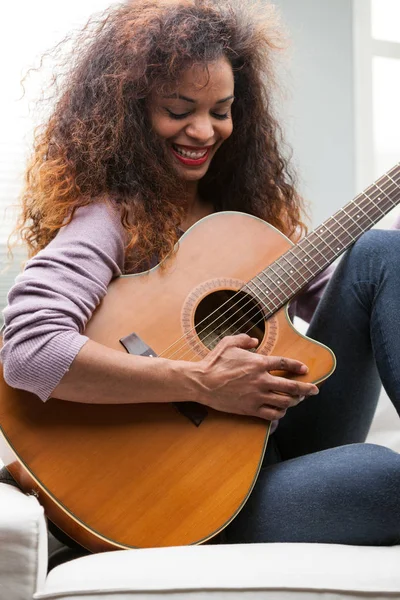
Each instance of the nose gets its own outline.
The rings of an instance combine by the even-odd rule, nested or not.
[[[188,124],[185,130],[187,136],[195,140],[199,143],[204,144],[209,141],[214,137],[214,128],[211,120],[209,116],[199,116],[194,116],[192,120]]]

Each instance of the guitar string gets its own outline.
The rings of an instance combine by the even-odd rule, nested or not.
[[[396,206],[392,202],[391,198],[385,193],[391,194],[393,190],[400,189],[396,182],[394,182],[392,178],[386,174],[377,181],[379,181],[384,177],[388,177],[392,183],[387,187],[385,191],[379,188],[378,184],[373,184],[364,192],[360,194],[353,200],[347,211],[355,209],[357,214],[358,210],[362,215],[368,217],[372,224],[375,221],[371,221],[370,216],[372,212],[378,210],[384,214],[374,202],[376,200],[383,194],[392,203],[392,207]],[[216,319],[212,322],[207,325],[200,333],[207,331],[213,324],[220,320],[221,320],[221,324],[217,327],[219,328],[224,325],[226,321],[225,322],[222,320],[223,316],[229,313],[230,319],[238,312],[243,310],[248,304],[252,304],[251,309],[255,308],[255,314],[259,313],[260,310],[258,306],[254,307],[254,299],[250,298],[247,303],[243,304],[243,298],[242,298],[231,306],[223,313],[218,315]],[[308,238],[314,235],[321,239],[318,234],[317,229],[322,229],[318,228],[312,232],[297,245],[293,249],[300,246],[300,249],[307,254],[306,250],[303,248],[301,248],[301,243],[307,242],[312,246],[318,250],[323,246],[327,246],[332,252],[332,248],[330,247],[331,241],[322,241],[322,245],[315,246]],[[250,281],[219,307],[211,313],[206,318],[199,322],[198,327],[208,319],[215,313],[219,312],[225,305],[232,304],[233,299],[247,286],[248,288],[250,284],[257,285]],[[342,243],[340,239],[334,233],[338,233],[339,237],[342,233],[338,232],[340,227],[348,236],[348,232],[343,224],[339,221],[337,222],[338,228],[336,225],[335,231],[327,227],[323,223],[323,228],[328,231],[329,235],[337,240]],[[357,205],[357,201],[363,198],[363,196],[372,202],[373,206],[367,211],[361,209]],[[165,356],[166,352],[174,347],[178,342],[182,340],[186,341],[186,335],[192,331],[196,331],[196,328],[192,328],[192,330],[188,332],[183,336],[170,345],[169,347],[162,352],[159,356]],[[334,216],[329,218],[326,222],[327,223],[334,218],[335,215],[339,215],[339,213],[343,213],[346,217],[355,222],[353,216],[350,212],[346,212],[346,207],[339,210]],[[256,326],[266,318],[264,317],[255,323],[253,323],[248,331],[249,331]],[[174,357],[184,346],[183,344],[180,348],[176,349],[174,353],[168,356],[168,358]],[[279,296],[280,290],[277,294],[273,292],[277,299],[278,303],[282,305],[282,300]],[[203,344],[207,338],[211,336],[216,330],[216,328],[209,333],[208,333],[203,341]],[[373,193],[370,197],[366,192],[372,187],[373,189]],[[232,314],[232,310],[236,305],[240,306],[238,310]],[[248,315],[250,311],[240,316],[240,320],[241,320]],[[239,321],[238,319],[236,322],[230,323],[230,327],[234,327]],[[257,294],[255,294],[257,299],[264,305],[264,304]],[[333,261],[328,261],[322,267],[323,269],[327,265]],[[318,268],[321,267],[315,259],[313,259]],[[185,354],[177,358],[183,358],[190,352],[186,352]],[[251,323],[249,319],[246,324],[245,322],[241,327],[245,327],[247,323]],[[305,279],[301,272],[299,270],[297,274],[298,274]],[[393,169],[389,172],[396,177],[397,173],[392,173]],[[276,306],[274,307],[277,311],[281,306]],[[296,277],[291,277],[295,281],[297,285],[298,283],[295,278]],[[363,230],[364,229],[361,225],[357,225]],[[288,253],[285,253],[281,258],[283,258]],[[258,288],[265,295],[266,295],[264,291]],[[298,261],[299,257],[294,256]],[[274,283],[273,279],[268,278]],[[284,259],[290,264],[291,264],[288,260]],[[283,271],[285,270],[281,267],[280,267]],[[310,273],[313,272],[309,269]],[[397,172],[397,167],[395,167],[395,168]],[[284,275],[287,275],[286,271]],[[374,189],[376,186],[377,190]],[[344,244],[343,249],[346,244]],[[337,221],[336,219],[333,220]],[[363,233],[364,231],[360,232]]]
[[[279,304],[270,315],[263,315],[258,321],[253,319],[261,312],[259,307],[254,305],[251,298],[247,304],[251,304],[250,309],[234,322],[228,322],[229,329],[226,329],[218,334],[219,340],[223,338],[226,334],[233,335],[237,333],[244,333],[248,334],[258,325],[272,317],[275,312],[276,312],[286,304],[286,301],[282,302],[282,300],[278,298]],[[207,348],[206,339],[216,333],[217,329],[220,329],[220,326],[207,334],[205,338],[201,340]],[[233,332],[232,330],[237,324],[247,316],[247,321],[241,325],[241,328]],[[183,359],[191,353],[190,350],[186,350],[183,355],[177,357],[177,359]],[[167,358],[173,358],[184,347],[183,345],[171,355]],[[244,332],[243,328],[248,324],[251,326]],[[262,300],[258,297],[258,298],[262,304]],[[220,323],[222,327],[225,323]],[[247,305],[243,305],[242,309]],[[237,314],[237,310],[233,315]]]
[[[232,300],[236,297],[234,296],[233,296],[211,313],[204,319],[199,323],[197,327],[212,316],[215,313],[219,311],[225,306],[229,304],[232,304]],[[203,331],[204,331],[209,328],[215,323],[222,318],[227,311],[225,313],[219,314],[217,318],[212,322],[207,325]],[[307,241],[310,245],[316,247],[313,243],[311,237],[312,234],[321,239],[316,229],[315,231],[311,233]],[[178,339],[177,341],[171,344],[168,348],[163,351],[162,355],[165,355],[166,352],[174,347],[180,340]],[[340,211],[344,212],[345,216],[349,218],[355,222],[355,220],[349,211],[346,213],[343,209]],[[245,308],[246,304],[243,304],[243,299],[241,299],[237,304],[240,308],[241,311]],[[261,292],[265,295],[265,292],[257,285],[255,281],[251,282],[249,282],[259,288]],[[297,271],[297,274],[301,276],[307,284],[307,280],[300,271]],[[291,266],[293,266],[286,258],[284,254],[281,258],[282,258]],[[339,239],[337,238],[332,230],[328,230],[329,234],[333,234],[337,241]],[[340,227],[347,233],[341,222],[339,220],[339,227]],[[277,293],[273,292],[280,303],[281,299]],[[354,209],[355,206],[357,212],[359,208],[356,204],[353,204],[351,208]],[[368,214],[363,210],[361,210],[362,214],[368,218]],[[289,275],[290,277],[290,274],[284,271],[283,267],[280,264],[279,266],[285,273],[285,275]],[[231,310],[236,305],[234,305],[230,307],[230,315],[231,317],[235,314],[234,312],[232,316]],[[296,277],[291,277],[291,278],[298,286],[298,283],[295,278]],[[324,242],[323,240],[323,244],[325,244],[329,247],[331,242]],[[273,265],[270,265],[270,269],[276,274],[272,266]],[[259,296],[255,293],[256,299],[260,300]],[[238,293],[244,289],[243,287],[235,294],[238,295]],[[309,269],[308,269],[315,277],[316,273],[314,273]],[[303,252],[307,253],[304,247],[302,248]],[[269,277],[270,280],[274,283],[275,283],[271,277]],[[326,261],[326,265],[327,264],[333,261]],[[291,269],[289,273],[293,273],[293,269]],[[342,247],[337,249],[340,250],[344,248]],[[179,351],[179,349],[177,349],[175,353]],[[383,191],[384,195],[388,197]],[[373,220],[372,222],[370,218],[370,220],[373,225]],[[323,229],[319,230],[323,232]],[[298,259],[298,257],[294,256],[294,257]],[[300,286],[299,289],[300,290],[302,286]],[[316,259],[314,262],[317,263]],[[261,303],[264,304],[262,301],[261,299]],[[251,299],[248,301],[251,302]],[[356,215],[357,217],[360,215]],[[261,280],[259,276],[258,278]],[[290,287],[287,285],[286,283],[287,287]],[[181,339],[184,337],[183,335]],[[280,283],[279,280],[278,283]],[[393,187],[392,185],[391,188]],[[320,266],[322,265],[317,265]]]
[[[250,328],[244,333],[248,333],[250,331],[260,323],[266,320],[272,316],[272,314],[282,307],[288,300],[284,297],[283,299],[279,297],[279,293],[281,293],[280,290],[277,295],[275,292],[273,292],[276,297],[278,301],[278,306],[274,305],[272,313],[269,315],[265,315],[260,319],[258,321],[254,322],[251,321],[260,311],[259,307],[253,305],[254,298],[250,298],[246,304],[244,304],[240,305],[240,301],[235,303],[237,304],[235,305],[239,305],[239,309],[232,314],[230,310],[226,311],[211,323],[204,328],[203,331],[206,331],[210,326],[211,328],[212,324],[216,322],[229,312],[229,316],[231,320],[233,316],[244,309],[248,304],[252,304],[250,309],[247,313],[240,315],[240,318],[236,320],[236,322],[229,321],[231,322],[229,324],[230,329],[231,329],[247,316],[254,308],[254,314],[252,314],[250,318],[248,318],[247,322],[243,323],[242,328],[251,323],[251,324]],[[374,211],[377,209],[383,214],[382,212],[375,204],[369,212],[363,211],[362,211],[364,216],[367,216],[373,225],[374,221],[372,220],[371,220],[369,216],[374,209]],[[208,333],[202,341],[206,347],[207,347],[205,343],[208,337],[209,337],[214,334],[217,330],[217,328],[216,328],[209,333]],[[249,285],[247,284],[251,283],[257,287],[261,292],[264,295],[266,295],[264,291],[256,284],[254,282],[249,282],[245,285],[249,288]],[[174,357],[181,349],[183,345],[179,348],[171,355],[168,357],[170,358]],[[393,204],[391,199],[388,197],[386,193],[382,191],[383,194],[388,198],[391,203],[391,208],[392,208],[397,204]],[[256,294],[255,293],[256,298],[260,301],[261,304],[265,304],[264,303],[260,297]],[[348,233],[340,222],[339,221],[338,225],[342,228],[345,233]],[[187,350],[182,356],[177,358],[183,358],[190,353]],[[347,213],[344,214],[352,220],[354,220],[351,214]],[[228,329],[224,329],[226,330],[220,334],[223,338],[225,333],[228,333]],[[218,327],[218,329],[225,324],[227,321],[226,319],[225,323],[223,320],[221,323]],[[326,261],[326,264],[321,268],[325,268],[331,261]],[[318,267],[319,268],[322,266],[317,263],[314,259],[314,261]],[[232,300],[235,296],[231,297],[227,302],[231,302]],[[313,246],[312,241],[311,243],[308,239],[307,241]],[[270,277],[269,279],[274,283],[275,283]],[[311,235],[316,232],[313,232],[309,235]],[[235,304],[234,305],[230,308],[234,308]],[[341,250],[345,249],[343,246]],[[300,290],[303,286],[302,286],[298,289]],[[292,290],[291,289],[291,294],[293,294]],[[368,199],[372,200],[372,197]],[[328,229],[329,233],[331,233],[330,229],[329,231]],[[364,231],[360,232],[364,234]],[[245,288],[241,288],[242,291]],[[224,305],[220,305],[222,306],[218,308],[220,308]],[[182,338],[185,339],[183,335]],[[287,285],[286,283],[287,287],[290,287]],[[269,308],[270,311],[270,307],[266,307]],[[173,345],[170,347],[173,347],[174,343]],[[301,272],[300,275],[302,276]],[[293,276],[292,279],[294,279]],[[396,188],[398,187],[397,185]],[[329,218],[328,221],[330,220]],[[285,275],[287,274],[286,272]],[[281,301],[284,300],[283,302]]]
[[[251,323],[251,324],[250,328],[246,331],[244,333],[248,334],[250,331],[265,319],[264,317],[256,322],[252,322],[254,318],[260,311],[259,311],[256,306],[256,311],[249,317],[247,323],[245,324]],[[281,306],[278,307],[279,310],[286,302],[285,301],[282,305],[282,300],[280,298],[280,302]],[[400,195],[395,199],[400,201]],[[235,325],[239,322],[237,320],[235,324],[234,322],[231,326]],[[247,315],[251,312],[249,311],[245,314]],[[367,214],[367,217],[369,217],[369,214]],[[269,318],[271,317],[267,317],[267,319]],[[236,331],[240,331],[242,330],[238,330]],[[245,325],[244,323],[243,328]]]
[[[282,304],[282,299],[285,303],[290,300],[285,296],[285,292],[280,290],[276,293],[267,286],[268,293],[272,291],[278,301],[279,304]],[[262,282],[261,276],[257,275],[254,279],[246,284],[246,286],[249,290],[250,284],[257,288],[264,296],[266,295],[265,291],[256,283],[255,279],[258,279]],[[362,215],[367,217],[373,226],[374,222],[370,217],[370,213],[363,211],[365,210],[360,211],[358,206],[354,205],[350,208],[356,208],[356,218],[358,218]],[[311,238],[312,235],[317,236],[320,240],[322,239],[316,230],[310,233],[309,239],[306,240],[311,247],[318,250],[319,246],[314,243]],[[266,271],[270,269],[276,277],[276,281],[269,276],[268,279],[274,284],[280,284],[279,277],[283,278],[281,277],[273,267],[271,264]],[[333,261],[331,260],[326,260],[324,265],[319,264],[317,260],[311,257],[305,249],[306,248],[301,248],[303,252],[309,256],[314,262],[317,265],[318,269],[325,267]],[[363,229],[358,223],[352,214],[341,209],[344,213],[347,218],[356,223],[359,228]],[[294,273],[292,268],[289,273],[280,265],[278,263],[278,267],[283,271],[284,275],[290,277],[290,273]],[[382,190],[381,191],[388,199],[390,203],[390,207],[393,208],[394,204],[387,194]],[[293,295],[293,290],[288,284],[288,283],[283,282],[289,290],[291,298]],[[335,220],[347,235],[348,233],[341,222],[338,222],[335,218]],[[260,297],[254,291],[250,289],[259,301],[264,304]],[[330,246],[330,243],[322,240],[324,246],[328,245],[329,249],[334,252]],[[283,258],[291,266],[293,266],[285,257],[283,254],[277,262]],[[302,271],[297,271],[303,279],[306,284],[307,280],[301,272]],[[345,248],[343,246],[335,248],[338,251],[344,251]],[[386,214],[380,210],[378,206],[373,206],[372,210],[378,209],[382,214]],[[296,281],[295,277],[291,276],[291,278],[298,287],[298,283],[299,284],[298,280]],[[328,229],[329,234],[333,233],[336,240],[338,240],[337,236],[332,231]],[[243,310],[246,304],[241,306],[239,310]],[[240,311],[236,311],[236,312],[230,315],[232,317]],[[284,295],[283,299],[279,295],[283,293]],[[256,312],[259,312],[259,309],[255,306]],[[313,275],[317,274],[308,269]],[[244,314],[246,315],[241,315],[241,319],[249,313]],[[304,286],[301,284],[298,291]],[[265,271],[263,275],[269,275]],[[235,325],[237,323],[231,323],[231,325]],[[297,257],[296,257],[299,262],[301,260]],[[277,309],[276,305],[272,308]],[[250,304],[252,299],[250,299],[249,302]],[[321,228],[320,232],[324,230]],[[271,300],[269,297],[268,299],[270,302]],[[342,244],[341,240],[338,241]],[[210,327],[211,323],[207,326]],[[360,232],[363,233],[364,231]]]
[[[249,304],[251,304],[251,310],[254,308],[256,312],[252,315],[252,319],[259,311],[259,307],[253,305],[254,298],[250,298],[247,303],[243,304],[243,299],[236,303],[239,307],[239,309],[233,313],[231,311],[235,306],[235,304],[230,308],[223,313],[218,316],[214,321],[208,324],[202,331],[203,333],[219,320],[223,319],[221,318],[229,312],[230,321],[231,320],[239,311],[243,311],[245,307]],[[369,212],[362,210],[361,212],[356,204],[352,204],[351,209],[356,208],[356,216],[357,218],[361,213],[368,218],[372,225],[375,222],[370,218],[370,214],[377,209],[380,210],[376,205],[373,205]],[[278,310],[282,305],[282,300],[279,296],[280,291],[277,293],[273,292],[276,298],[281,306],[274,305],[274,309]],[[240,318],[235,322],[230,322],[230,327],[236,326],[240,319],[241,320],[248,315],[250,311],[249,310],[246,314],[241,314]],[[236,294],[218,308],[214,313],[221,309],[225,305],[232,302],[233,298],[238,295]],[[346,217],[350,218],[354,222],[356,222],[352,214],[341,209],[344,213]],[[217,330],[215,329],[208,333],[202,342],[206,345],[205,343],[208,337],[210,337]],[[394,205],[392,201],[386,193],[382,189],[381,191],[388,199],[392,208],[393,208],[395,204]],[[335,239],[338,240],[337,236],[330,229],[326,228],[329,234],[332,234]],[[266,295],[264,291],[253,281],[253,284],[256,287],[260,290],[263,295]],[[338,222],[339,227],[341,227],[345,233],[348,233],[342,223]],[[311,245],[318,250],[320,247],[313,244],[311,240],[307,240]],[[310,237],[313,233],[320,239],[321,239],[316,229],[315,231],[310,233]],[[255,294],[256,298],[264,305],[263,301],[260,298],[256,292]],[[179,352],[181,348],[179,348],[169,357],[172,357]],[[322,241],[323,245],[328,245],[329,248],[331,242]],[[302,278],[303,277],[304,281],[307,282],[306,278],[302,274],[299,270],[298,272]],[[252,324],[252,327],[247,331],[249,331],[261,321]],[[331,262],[333,262],[328,260],[325,265],[322,265],[322,269]],[[268,319],[271,315],[267,316],[263,315],[263,320]],[[293,277],[291,277],[294,282],[298,285],[298,281]],[[224,326],[224,322],[222,321],[218,327]],[[315,259],[314,261],[319,268],[321,267]],[[389,192],[390,194],[393,188],[393,187],[391,184]],[[366,196],[370,201],[376,200],[376,198],[373,199]],[[287,283],[286,286],[290,289],[291,295],[293,292],[289,287]],[[243,324],[244,328],[249,321],[249,320]],[[288,264],[292,266],[290,262],[286,259],[285,259]],[[281,267],[287,276],[289,274]],[[174,345],[173,343],[169,348],[172,348],[176,343],[176,341]],[[273,284],[274,283],[273,279],[269,277]],[[165,350],[164,352],[159,356],[165,355]],[[337,248],[337,250],[343,249],[343,245],[342,248]],[[275,270],[273,268],[272,271],[276,274]],[[248,282],[247,286],[249,290],[248,284],[252,282]],[[199,324],[205,321],[205,319],[199,323]],[[207,317],[208,319],[213,313]],[[241,290],[245,289],[242,286]],[[360,229],[363,228],[359,225]],[[303,285],[298,289],[300,290]],[[396,190],[398,186],[396,184]],[[342,243],[341,240],[338,241]],[[268,288],[269,292],[271,290]],[[224,330],[226,331],[222,333],[224,333],[228,330]],[[183,335],[182,338],[185,339]],[[332,248],[329,249],[332,251]],[[286,298],[283,299],[286,301]],[[330,220],[329,218],[327,222]],[[261,280],[257,275],[257,277]],[[279,281],[278,279],[278,283],[280,283]],[[303,250],[304,252],[304,247]],[[181,340],[176,340],[179,341]]]
[[[249,334],[250,331],[256,326],[261,323],[264,319],[261,319],[259,320],[253,324],[251,326],[248,330],[243,333],[248,334]],[[396,198],[397,202],[398,201],[396,205],[395,206],[399,204],[400,202],[400,193]],[[253,317],[249,317],[247,323],[251,323]],[[267,317],[267,319],[271,318],[272,317]],[[240,330],[236,330],[239,332],[240,332]],[[400,191],[400,186],[399,189]]]
[[[392,201],[383,190],[379,190],[375,198],[369,197],[365,192],[356,197],[356,198],[353,202],[353,203],[350,207],[351,209],[356,208],[356,212],[357,211],[361,209],[356,204],[357,199],[359,199],[359,197],[363,195],[371,201],[373,202],[377,199],[380,194],[381,196],[380,192],[384,194],[389,200],[391,203],[391,208],[392,208],[396,205],[392,203]],[[210,318],[211,315],[218,311],[224,306],[227,304],[231,303],[232,301],[239,293],[241,291],[250,283],[253,283],[250,281],[244,286],[238,292],[219,307],[199,323],[198,326],[205,321]],[[223,316],[229,313],[230,318],[233,318],[231,317],[239,311],[237,311],[232,315],[231,311],[233,307],[234,309],[235,304],[233,304],[230,309],[227,310],[223,313],[218,316],[213,322],[208,324],[200,333],[203,333],[215,323],[219,320],[221,320]],[[243,310],[247,304],[252,304],[252,308],[255,308],[256,312],[256,315],[259,311],[259,307],[254,307],[253,303],[254,299],[250,298],[246,304],[240,303],[240,301],[235,303],[239,306],[239,310]],[[164,352],[158,356],[165,356],[165,352],[170,349],[175,345],[181,340],[185,340],[186,342],[186,335],[192,331],[195,331],[195,328],[192,328],[192,329],[179,339],[168,347],[167,349],[163,351]],[[377,209],[380,210],[374,203],[370,211],[369,212],[362,210],[363,215],[370,219],[371,224],[375,222],[369,218],[370,214]],[[283,306],[282,301],[278,294],[276,294],[273,292],[276,297],[276,298],[281,306],[276,306],[276,305],[273,307],[274,311],[272,312],[274,312]],[[249,331],[255,326],[267,318],[270,318],[264,316],[263,318],[256,323],[253,323],[249,330],[247,331]],[[185,348],[183,344],[180,349],[179,347],[173,354],[168,356],[168,358],[171,358],[175,356],[181,349],[181,348]],[[208,333],[203,341],[203,344],[208,337],[215,333],[217,328],[213,329],[209,334]],[[339,209],[341,210],[337,212],[344,212],[345,216],[352,218],[351,214],[347,213],[346,213],[344,209]],[[342,223],[341,224],[339,220],[338,224],[343,230],[344,232],[348,234],[347,230],[345,228]],[[338,239],[335,235],[330,229],[326,227],[325,229],[327,229],[329,234],[331,234],[337,239]],[[388,189],[389,194],[391,193],[393,189],[392,183]],[[233,323],[230,323],[230,327],[232,327],[238,323],[238,321],[237,321]],[[185,354],[177,358],[182,358],[186,356],[189,352],[187,351]],[[256,293],[256,297],[259,301],[260,300],[261,304],[265,304],[259,298]],[[393,182],[395,187],[394,189],[400,188],[399,187],[395,182]],[[325,266],[324,264],[323,267],[324,269],[326,265],[333,261],[327,261]],[[239,318],[243,319],[248,313],[246,313]],[[250,320],[248,320],[247,323],[243,323],[243,327],[248,323],[250,323]],[[222,321],[218,328],[222,325],[223,326],[224,325],[224,321]],[[310,236],[315,233],[317,232],[315,231],[314,231],[309,234]],[[318,267],[318,268],[322,267],[314,260]],[[328,245],[329,247],[329,243],[325,242],[323,242],[324,245]],[[305,238],[302,242],[306,241],[310,241]],[[332,217],[326,221],[327,222],[329,222],[332,218]],[[309,268],[308,270],[309,270],[311,274],[312,272]],[[275,283],[272,279],[271,282]],[[316,249],[319,249],[318,245]],[[301,249],[304,251],[303,247]],[[360,232],[363,233],[364,231]],[[300,275],[302,276],[301,272]],[[392,178],[391,181],[393,181]],[[292,279],[294,279],[293,276]],[[386,213],[381,213],[384,214]],[[301,289],[300,287],[299,290]],[[268,315],[271,316],[273,315]]]

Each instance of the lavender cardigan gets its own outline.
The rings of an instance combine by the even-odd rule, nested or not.
[[[10,386],[32,392],[45,401],[49,398],[82,347],[88,339],[83,333],[88,320],[106,293],[110,281],[123,273],[125,237],[118,213],[110,204],[98,202],[77,210],[71,222],[60,230],[55,238],[26,265],[25,269],[18,277],[8,296],[8,305],[4,311],[5,326],[3,336],[4,343],[0,356],[3,363],[5,380]],[[306,321],[310,320],[333,270],[329,268],[316,278],[297,298],[294,304],[294,312]],[[400,229],[400,217],[395,226]]]

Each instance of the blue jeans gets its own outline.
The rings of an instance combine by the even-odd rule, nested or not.
[[[224,533],[223,538],[225,542],[309,542],[372,545],[389,545],[400,543],[400,455],[384,447],[364,443],[375,411],[382,384],[400,415],[400,231],[374,231],[364,234],[343,258],[327,288],[310,325],[307,335],[328,345],[337,355],[337,370],[323,385],[319,395],[308,399],[288,411],[271,438],[261,472],[248,503]]]

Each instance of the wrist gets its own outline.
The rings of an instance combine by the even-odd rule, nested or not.
[[[207,397],[206,388],[204,382],[204,372],[201,366],[200,362],[182,361],[171,361],[171,369],[176,375],[175,379],[177,382],[177,401],[188,401],[197,402],[203,404],[207,404]]]

